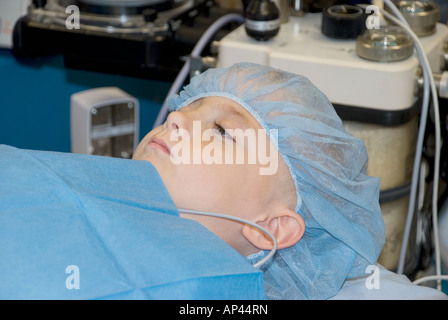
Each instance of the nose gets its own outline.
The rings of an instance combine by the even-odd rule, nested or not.
[[[167,117],[167,119],[165,123],[164,127],[170,131],[170,132],[174,130],[184,129],[188,130],[188,119],[187,115],[183,112],[177,111],[172,111]]]

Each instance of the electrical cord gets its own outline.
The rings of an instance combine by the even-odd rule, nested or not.
[[[278,245],[275,236],[266,229],[257,224],[245,219],[225,214],[208,212],[206,211],[201,211],[186,209],[177,209],[182,213],[198,215],[208,216],[231,220],[249,225],[261,231],[267,235],[271,239],[273,243],[273,247],[269,253],[261,260],[253,265],[253,267],[258,268],[260,267],[270,260],[277,250]]]
[[[234,22],[243,23],[245,19],[242,15],[236,14],[226,14],[218,19],[211,25],[207,29],[196,44],[193,49],[190,56],[193,57],[199,57],[201,53],[204,49],[206,45],[210,42],[212,38],[218,30],[222,28],[229,23]],[[154,123],[153,128],[160,126],[164,122],[168,112],[167,98],[173,94],[178,93],[189,73],[191,61],[187,59],[169,90],[167,95]]]
[[[440,120],[437,90],[430,66],[420,40],[410,28],[407,22],[396,6],[389,0],[384,0],[385,3],[395,15],[395,16],[386,11],[381,10],[382,14],[387,18],[404,29],[414,39],[414,45],[422,67],[424,79],[424,93],[420,126],[417,142],[417,146],[415,155],[411,191],[408,211],[397,273],[403,273],[408,242],[414,213],[416,193],[420,168],[424,134],[427,118],[429,111],[429,96],[432,96],[435,131],[435,155],[433,177],[432,214],[434,237],[434,241],[436,264],[436,277],[440,277],[436,287],[441,291],[441,286],[440,279],[444,277],[441,273],[440,248],[439,241],[437,203],[440,160]],[[417,280],[422,282],[424,278]]]
[[[413,284],[418,285],[425,282],[430,281],[436,281],[443,280],[448,281],[448,275],[434,275],[432,276],[426,276],[421,278],[414,281],[413,280]]]

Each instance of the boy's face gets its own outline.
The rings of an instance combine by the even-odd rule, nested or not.
[[[165,124],[154,129],[145,136],[136,149],[133,159],[149,161],[156,167],[176,206],[180,208],[222,213],[244,218],[252,221],[263,212],[271,210],[279,201],[279,172],[287,170],[286,166],[278,156],[278,152],[271,143],[265,132],[249,112],[232,100],[222,97],[205,97],[169,115]],[[254,250],[241,236],[241,224],[221,219],[198,216],[184,216],[197,220],[243,254]]]

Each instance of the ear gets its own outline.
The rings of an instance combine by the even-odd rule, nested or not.
[[[302,237],[305,231],[305,223],[302,217],[297,213],[289,209],[285,209],[277,214],[275,214],[263,221],[257,221],[258,224],[268,230],[275,236],[278,245],[278,249],[281,249],[289,247],[297,243]],[[269,237],[259,230],[248,225],[244,225],[242,229],[243,236],[256,247],[263,250],[268,250],[272,249],[273,245],[272,241]]]

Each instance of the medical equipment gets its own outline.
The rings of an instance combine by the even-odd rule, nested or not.
[[[12,48],[12,38],[13,28],[15,23],[19,17],[23,16],[26,12],[28,6],[31,2],[31,0],[13,0],[7,1],[3,0],[0,4],[0,48]]]
[[[280,26],[280,19],[279,12],[278,8],[275,3],[268,0],[253,0],[250,1],[245,14],[245,28],[247,35],[257,40],[261,41],[265,41],[270,39],[278,34]]]
[[[358,56],[365,59],[378,62],[391,62],[405,60],[413,55],[414,45],[412,39],[402,28],[394,26],[386,26],[379,29],[375,29],[367,30],[357,37],[356,44],[356,52]]]
[[[115,87],[104,87],[100,88],[91,89],[76,93],[71,96],[70,111],[71,152],[77,153],[127,158],[131,158],[135,149],[139,142],[139,104],[138,100],[120,89]]]
[[[366,30],[366,15],[360,7],[348,5],[336,5],[327,7],[322,12],[322,24],[321,29],[323,34],[329,37],[339,39],[353,39]]]
[[[404,19],[403,23],[406,22],[414,33],[418,36],[426,36],[431,34],[436,31],[436,25],[439,20],[440,16],[440,8],[438,4],[434,2],[430,1],[429,2],[423,1],[397,1],[394,3],[398,10]],[[392,9],[396,14],[397,10]]]
[[[441,141],[439,108],[438,99],[438,94],[434,78],[431,72],[431,65],[430,65],[420,41],[408,26],[406,21],[399,11],[390,0],[384,1],[398,19],[387,13],[383,13],[390,19],[407,30],[414,40],[416,44],[416,50],[422,65],[424,78],[424,99],[422,109],[422,121],[424,121],[420,129],[419,136],[423,136],[423,132],[426,124],[425,118],[428,116],[429,110],[428,99],[431,93],[432,100],[435,134],[435,138],[433,178],[433,186],[431,203],[432,205],[432,218],[434,237],[436,279],[439,278],[437,282],[437,288],[441,290],[441,262],[438,220],[438,201],[439,183],[440,155]],[[406,248],[412,221],[414,214],[412,207],[411,199],[403,239],[403,244],[401,250],[398,272],[402,274],[404,267],[404,262],[406,254]],[[413,181],[412,188],[417,189],[418,173],[420,168],[421,150],[423,143],[419,138],[414,163]],[[411,188],[411,197],[415,195]]]
[[[302,17],[291,16],[289,22],[281,26],[279,35],[266,43],[255,42],[247,36],[241,26],[223,38],[218,44],[218,67],[227,67],[237,62],[248,61],[279,68],[306,76],[321,90],[326,94],[343,120],[347,130],[365,141],[369,155],[369,175],[378,176],[381,180],[381,205],[386,223],[387,239],[379,262],[392,270],[397,270],[399,264],[402,239],[404,233],[409,204],[414,198],[410,197],[411,191],[412,172],[415,171],[414,160],[418,138],[419,128],[416,116],[423,100],[429,99],[415,93],[419,82],[423,82],[418,55],[394,62],[377,62],[359,57],[356,52],[356,40],[344,39],[340,40],[324,36],[321,31],[322,13],[309,13]],[[441,74],[444,70],[440,63],[448,33],[448,27],[440,23],[435,23],[435,30],[432,34],[419,38],[433,73]],[[405,273],[412,273],[418,262],[418,245],[415,241],[415,223],[408,234],[409,242]],[[402,43],[400,50],[409,50],[409,43]],[[427,75],[424,82],[429,83]],[[383,46],[387,47],[387,42],[383,42]],[[443,80],[441,85],[443,91]]]
[[[179,72],[183,64],[182,58],[189,54],[201,35],[208,26],[221,16],[232,11],[220,8],[211,0],[136,0],[132,1],[120,0],[53,0],[39,1],[35,0],[30,7],[27,14],[19,19],[14,28],[13,51],[17,58],[34,58],[57,54],[63,55],[66,67],[77,69],[94,71],[167,81],[172,81]],[[214,39],[218,39],[234,27],[231,24],[227,30],[222,30]]]

